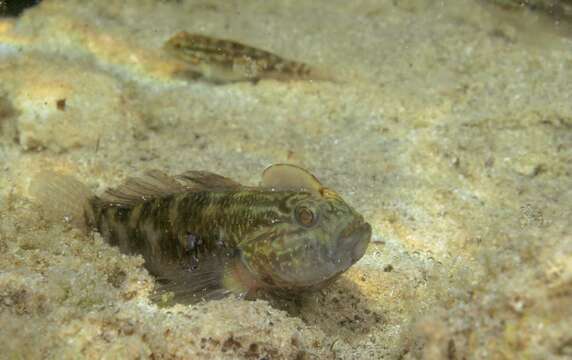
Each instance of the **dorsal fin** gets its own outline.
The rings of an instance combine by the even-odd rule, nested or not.
[[[211,172],[203,171],[188,171],[177,176],[176,179],[182,183],[186,187],[191,189],[204,190],[238,189],[242,187],[242,185],[228,178]]]
[[[210,172],[202,171],[188,171],[177,176],[170,176],[158,170],[148,170],[143,176],[139,177],[128,178],[125,183],[114,189],[108,189],[99,199],[105,203],[111,204],[114,206],[131,206],[146,200],[185,191],[219,190],[226,189],[239,189],[242,185],[230,179]]]
[[[263,187],[281,190],[305,190],[315,192],[319,192],[323,186],[316,177],[306,170],[295,165],[289,164],[274,164],[265,169],[262,174],[261,186]]]
[[[112,204],[115,206],[130,206],[149,199],[183,191],[187,189],[173,178],[158,170],[146,171],[143,176],[136,178],[128,178],[125,183],[114,189],[109,189],[99,198],[104,202]]]

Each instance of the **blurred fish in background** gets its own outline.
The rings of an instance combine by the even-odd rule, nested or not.
[[[33,6],[39,4],[42,0],[0,0],[0,17],[14,17],[18,16],[26,9]]]

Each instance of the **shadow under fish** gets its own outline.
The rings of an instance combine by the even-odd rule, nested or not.
[[[232,294],[244,298],[254,298],[259,290],[284,295],[319,289],[327,285],[363,256],[370,241],[372,227],[334,191],[325,187],[309,172],[294,165],[278,164],[268,167],[262,174],[260,186],[244,186],[230,179],[213,173],[201,171],[189,171],[177,176],[169,176],[157,170],[148,171],[141,178],[131,178],[116,189],[109,189],[100,196],[95,195],[83,184],[72,177],[51,172],[38,173],[29,191],[45,210],[45,214],[55,220],[64,220],[86,232],[98,231],[108,243],[119,248],[124,254],[142,254],[147,269],[157,280],[155,299],[161,302],[193,303],[202,300],[219,299]]]

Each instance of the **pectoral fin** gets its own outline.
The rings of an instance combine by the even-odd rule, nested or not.
[[[165,305],[176,303],[192,304],[202,301],[221,299],[225,297],[233,295],[244,299],[251,291],[252,284],[248,282],[249,277],[241,263],[238,253],[231,256],[212,255],[207,257],[202,256],[200,262],[196,262],[193,266],[183,265],[162,266],[157,268],[156,275],[158,285],[155,290],[152,300]]]
[[[306,170],[295,165],[287,164],[275,164],[268,167],[263,171],[261,185],[263,187],[281,190],[303,190],[315,192],[319,192],[323,186],[316,177]]]

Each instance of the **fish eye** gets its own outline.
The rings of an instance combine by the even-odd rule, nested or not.
[[[310,227],[316,224],[317,220],[317,216],[316,215],[312,210],[307,207],[303,206],[297,208],[295,212],[296,220],[302,225],[308,227]]]

